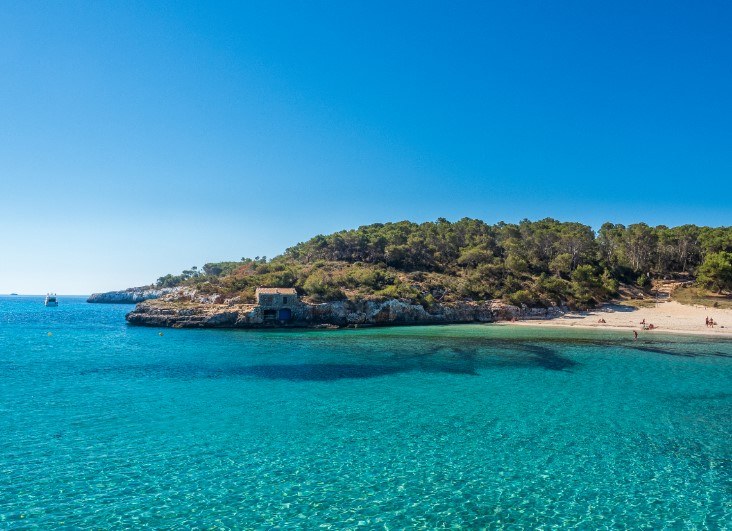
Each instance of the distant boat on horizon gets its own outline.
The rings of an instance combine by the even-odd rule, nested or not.
[[[18,296],[18,293],[10,293],[10,296]]]
[[[45,306],[48,307],[54,307],[58,306],[58,303],[57,298],[55,293],[49,293],[46,295],[45,302]]]

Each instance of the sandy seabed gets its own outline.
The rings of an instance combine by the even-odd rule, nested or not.
[[[727,337],[732,337],[732,310],[708,307],[683,305],[674,301],[664,301],[651,307],[639,308],[621,304],[607,304],[591,311],[583,312],[571,312],[555,319],[518,321],[510,324],[521,326],[597,328],[602,329],[635,330],[643,334],[658,332],[692,334]],[[709,327],[704,324],[707,317],[714,320],[715,326]],[[653,324],[653,330],[643,330],[642,320],[648,325]]]

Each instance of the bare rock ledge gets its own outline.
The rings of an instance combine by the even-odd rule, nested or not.
[[[317,304],[300,303],[292,314],[292,319],[287,322],[265,321],[263,309],[259,305],[237,303],[233,301],[220,304],[205,303],[195,300],[148,300],[137,305],[125,318],[131,325],[186,328],[273,328],[306,327],[390,326],[403,325],[473,323],[487,323],[515,318],[526,319],[546,319],[562,315],[567,309],[558,307],[544,308],[521,308],[494,301],[437,304],[426,310],[423,306],[396,299],[383,301],[342,301]]]
[[[100,293],[94,293],[87,299],[87,303],[129,304],[136,304],[147,300],[156,299],[175,292],[177,288],[160,288],[141,287],[137,288],[130,288],[125,290]]]

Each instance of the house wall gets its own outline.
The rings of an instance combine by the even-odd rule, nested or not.
[[[258,299],[258,304],[264,308],[270,308],[291,307],[298,304],[298,299],[297,295],[283,294],[259,294]],[[285,298],[287,302],[284,302]]]

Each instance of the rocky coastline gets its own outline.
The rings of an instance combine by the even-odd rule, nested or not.
[[[159,298],[173,293],[179,288],[165,288],[143,287],[137,287],[124,290],[92,294],[87,300],[88,303],[117,304],[137,304],[145,301]]]
[[[435,304],[429,308],[398,299],[353,301],[349,300],[316,304],[300,303],[293,312],[292,319],[287,322],[266,320],[262,307],[254,304],[242,304],[234,300],[215,302],[197,300],[195,296],[169,300],[148,300],[140,303],[125,317],[130,324],[141,326],[187,328],[330,328],[474,323],[487,323],[517,319],[548,319],[562,316],[569,309],[560,307],[532,308],[512,306],[498,301],[475,302],[469,301],[444,304]]]

